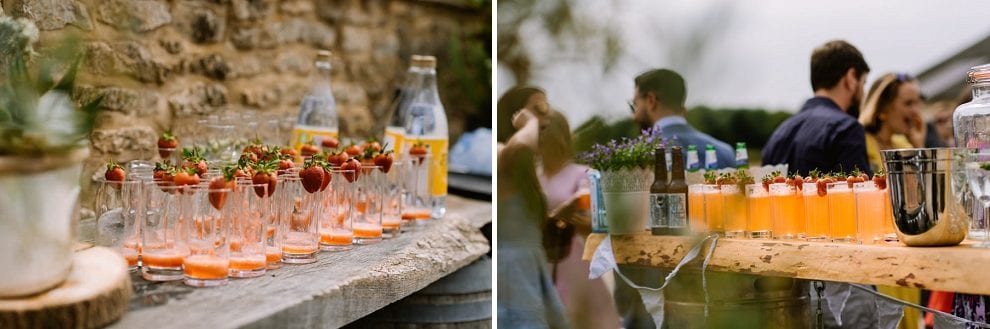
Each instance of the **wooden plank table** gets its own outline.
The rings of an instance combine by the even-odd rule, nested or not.
[[[225,286],[214,288],[192,288],[177,282],[147,282],[133,272],[134,293],[128,313],[110,328],[281,328],[340,327],[413,293],[468,264],[488,252],[489,243],[477,228],[491,221],[491,203],[470,200],[448,195],[448,213],[444,219],[427,221],[417,226],[405,226],[400,237],[367,246],[357,246],[350,251],[318,253],[318,263],[302,265],[286,265],[257,278],[232,280]]]
[[[964,241],[963,245],[948,247],[909,247],[902,245],[867,245],[798,241],[731,239],[721,238],[718,242],[709,264],[709,270],[771,276],[906,287],[990,295],[990,282],[984,278],[990,269],[990,250],[971,247],[976,242]],[[701,238],[695,237],[669,236],[655,236],[644,233],[631,235],[612,236],[612,245],[617,263],[624,264],[670,268],[674,267]],[[606,234],[591,234],[586,241],[583,258],[589,261]],[[699,264],[707,251],[707,246],[693,263]]]

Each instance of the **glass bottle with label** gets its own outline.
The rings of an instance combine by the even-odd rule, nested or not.
[[[667,199],[669,232],[673,235],[684,235],[689,233],[687,218],[687,199],[688,187],[685,177],[685,171],[683,154],[680,147],[674,146],[671,151],[673,157],[672,164],[671,179],[667,189]]]
[[[390,106],[389,111],[392,116],[385,130],[383,145],[385,151],[394,151],[396,158],[403,158],[407,150],[404,146],[405,138],[406,117],[412,100],[417,91],[422,88],[424,73],[426,69],[422,66],[426,63],[420,55],[412,55],[411,59],[411,63],[402,84]]]
[[[292,146],[298,150],[302,145],[311,141],[318,145],[326,138],[337,138],[339,125],[336,105],[331,86],[331,61],[332,55],[330,51],[320,50],[315,63],[316,69],[313,76],[312,88],[304,97],[300,104],[299,116],[293,132]]]
[[[744,169],[749,167],[748,157],[748,153],[746,149],[746,144],[743,142],[737,142],[735,149],[735,167]]]
[[[990,151],[990,63],[971,68],[967,75],[967,81],[972,85],[972,100],[957,107],[953,114],[953,122],[955,146],[978,150],[982,153]],[[987,236],[988,219],[981,203],[971,189],[963,189],[960,199],[967,214],[971,218],[968,238],[983,241]]]
[[[599,171],[594,169],[589,169],[587,174],[589,182],[591,210],[592,230],[593,233],[608,233],[608,225],[605,213],[603,192],[601,186],[601,175]]]
[[[688,171],[693,172],[697,171],[701,169],[701,165],[699,160],[698,153],[697,149],[695,145],[688,145],[687,154],[687,167],[686,167]]]
[[[669,234],[669,227],[668,208],[666,204],[668,184],[666,161],[666,152],[665,148],[661,147],[655,150],[655,166],[654,181],[650,189],[650,226],[652,235],[665,235]]]
[[[715,149],[713,145],[707,143],[705,150],[705,170],[713,170],[718,169],[717,154]]]
[[[418,89],[413,96],[405,117],[405,140],[402,144],[410,144],[421,143],[426,145],[430,155],[427,185],[423,188],[428,188],[431,199],[431,218],[442,218],[446,211],[445,203],[447,192],[447,158],[449,149],[447,117],[438,93],[436,71],[436,59],[432,56],[421,56],[419,65],[424,69],[422,88]]]

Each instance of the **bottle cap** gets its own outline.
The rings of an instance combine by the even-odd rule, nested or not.
[[[424,68],[435,69],[436,65],[436,59],[434,56],[424,55],[412,55],[411,61],[411,65],[414,66]]]
[[[329,62],[332,58],[332,52],[328,50],[319,50],[317,53],[317,61],[324,61]]]
[[[706,146],[706,150],[714,150],[714,146],[711,144],[707,144]]]
[[[736,148],[746,148],[746,144],[743,142],[737,142],[736,144]]]
[[[984,65],[975,66],[970,69],[967,74],[969,83],[974,83],[983,81],[990,80],[990,64],[982,64]]]
[[[688,145],[688,149],[689,151],[693,151],[697,149],[695,144],[694,146],[692,143],[692,145]]]

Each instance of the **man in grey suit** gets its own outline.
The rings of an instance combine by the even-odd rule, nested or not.
[[[654,69],[641,74],[634,79],[636,88],[633,100],[630,103],[634,121],[645,127],[652,127],[661,129],[661,134],[666,141],[681,146],[686,153],[688,145],[696,145],[699,151],[699,163],[705,165],[705,148],[708,144],[715,146],[718,168],[725,168],[734,166],[735,155],[733,148],[728,144],[693,128],[687,123],[685,103],[686,95],[686,86],[683,78],[677,73],[668,69]]]
[[[684,79],[676,72],[666,69],[654,69],[641,74],[635,78],[636,91],[630,105],[633,115],[633,119],[643,127],[652,127],[661,129],[661,134],[666,141],[681,146],[685,153],[688,145],[696,145],[699,150],[699,164],[705,164],[704,147],[709,144],[715,146],[718,168],[733,167],[735,158],[733,149],[729,145],[691,127],[685,119],[686,110],[685,106],[686,90]],[[620,279],[616,279],[614,292],[617,309],[622,317],[624,328],[655,328],[653,320],[643,304],[638,291],[629,286]],[[665,274],[659,269],[624,265],[619,265],[620,271],[638,285],[658,288]]]

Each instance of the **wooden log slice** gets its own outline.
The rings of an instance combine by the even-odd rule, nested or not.
[[[0,328],[98,328],[117,320],[126,312],[132,291],[130,277],[125,259],[113,250],[102,247],[93,247],[77,251],[74,256],[72,271],[65,282],[51,290],[32,296],[15,299],[0,299]]]

